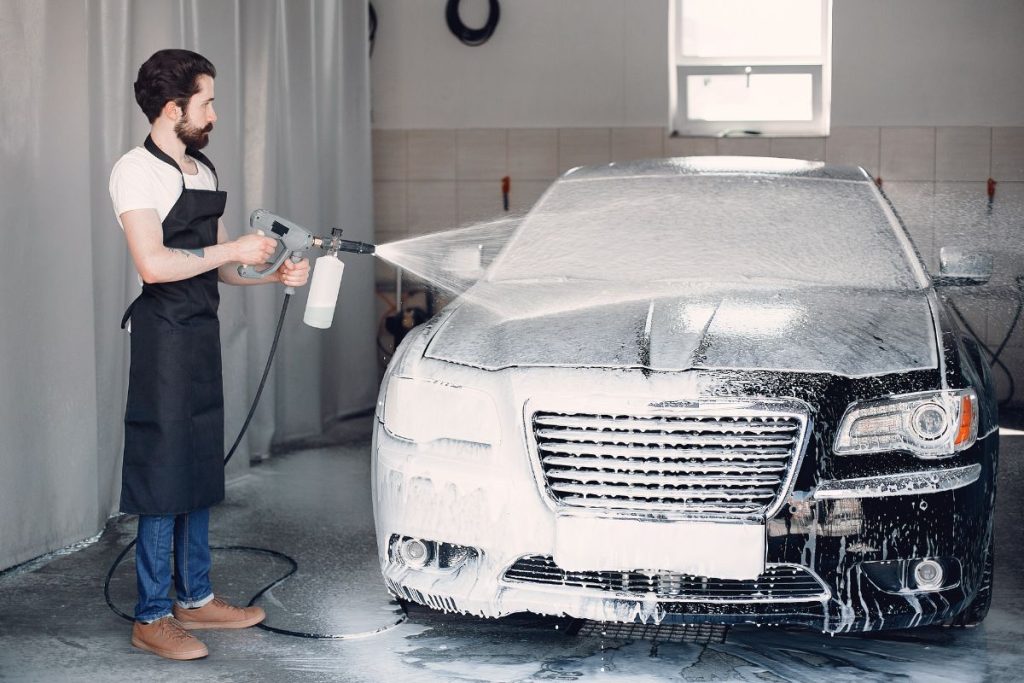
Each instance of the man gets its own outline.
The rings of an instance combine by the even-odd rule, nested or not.
[[[214,596],[210,585],[209,508],[224,498],[224,429],[218,306],[218,281],[237,285],[276,282],[295,287],[307,283],[309,264],[286,261],[275,275],[259,281],[240,278],[236,266],[263,264],[276,248],[272,239],[251,233],[230,242],[221,219],[227,194],[219,190],[215,167],[199,150],[205,146],[217,118],[213,108],[215,67],[201,55],[185,50],[159,50],[141,66],[134,87],[137,102],[152,126],[144,145],[128,152],[114,166],[109,183],[113,206],[144,288],[126,312],[121,327],[130,320],[131,354],[120,511],[139,515],[136,554],[138,598],[131,644],[169,659],[194,659],[206,656],[209,650],[188,630],[208,628],[245,628],[261,622],[265,615],[260,607],[237,608]],[[167,597],[172,579],[170,567],[173,546],[176,602]]]

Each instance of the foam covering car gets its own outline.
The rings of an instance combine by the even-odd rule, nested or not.
[[[985,272],[966,272],[967,255],[945,251],[941,271],[931,275],[884,193],[863,169],[796,160],[708,157],[651,160],[572,169],[552,184],[475,285],[405,339],[385,372],[376,409],[372,470],[374,515],[381,568],[390,591],[399,598],[446,611],[489,617],[528,612],[610,622],[783,624],[837,632],[905,628],[937,623],[974,624],[984,618],[990,604],[993,566],[992,525],[998,449],[997,408],[990,371],[975,341],[960,329],[943,302],[943,286],[984,283]]]

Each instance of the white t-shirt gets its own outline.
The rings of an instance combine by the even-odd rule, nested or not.
[[[122,229],[121,215],[130,210],[151,208],[156,210],[161,223],[180,196],[182,188],[182,174],[166,162],[159,159],[143,147],[136,147],[120,158],[114,166],[110,176],[109,189],[115,214]],[[185,187],[189,189],[216,190],[216,177],[207,166],[195,159],[198,173],[194,175],[184,174]]]

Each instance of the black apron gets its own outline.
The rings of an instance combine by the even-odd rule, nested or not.
[[[143,285],[142,293],[126,310],[121,327],[131,318],[129,387],[125,417],[125,439],[120,510],[126,513],[156,515],[180,514],[211,506],[224,499],[224,427],[219,322],[217,314],[219,299],[217,269],[181,281]],[[182,193],[162,223],[164,247],[199,250],[217,243],[218,221],[226,205],[226,191],[185,189],[182,175]],[[178,165],[147,136],[145,149],[180,172]],[[207,165],[217,175],[212,163],[196,150],[188,149],[187,154]]]

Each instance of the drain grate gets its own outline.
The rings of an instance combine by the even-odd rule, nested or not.
[[[578,636],[597,636],[614,639],[637,640],[647,640],[661,642],[688,643],[704,644],[725,642],[729,629],[728,625],[708,624],[664,624],[660,625],[598,622],[594,621],[585,621],[578,631]]]

